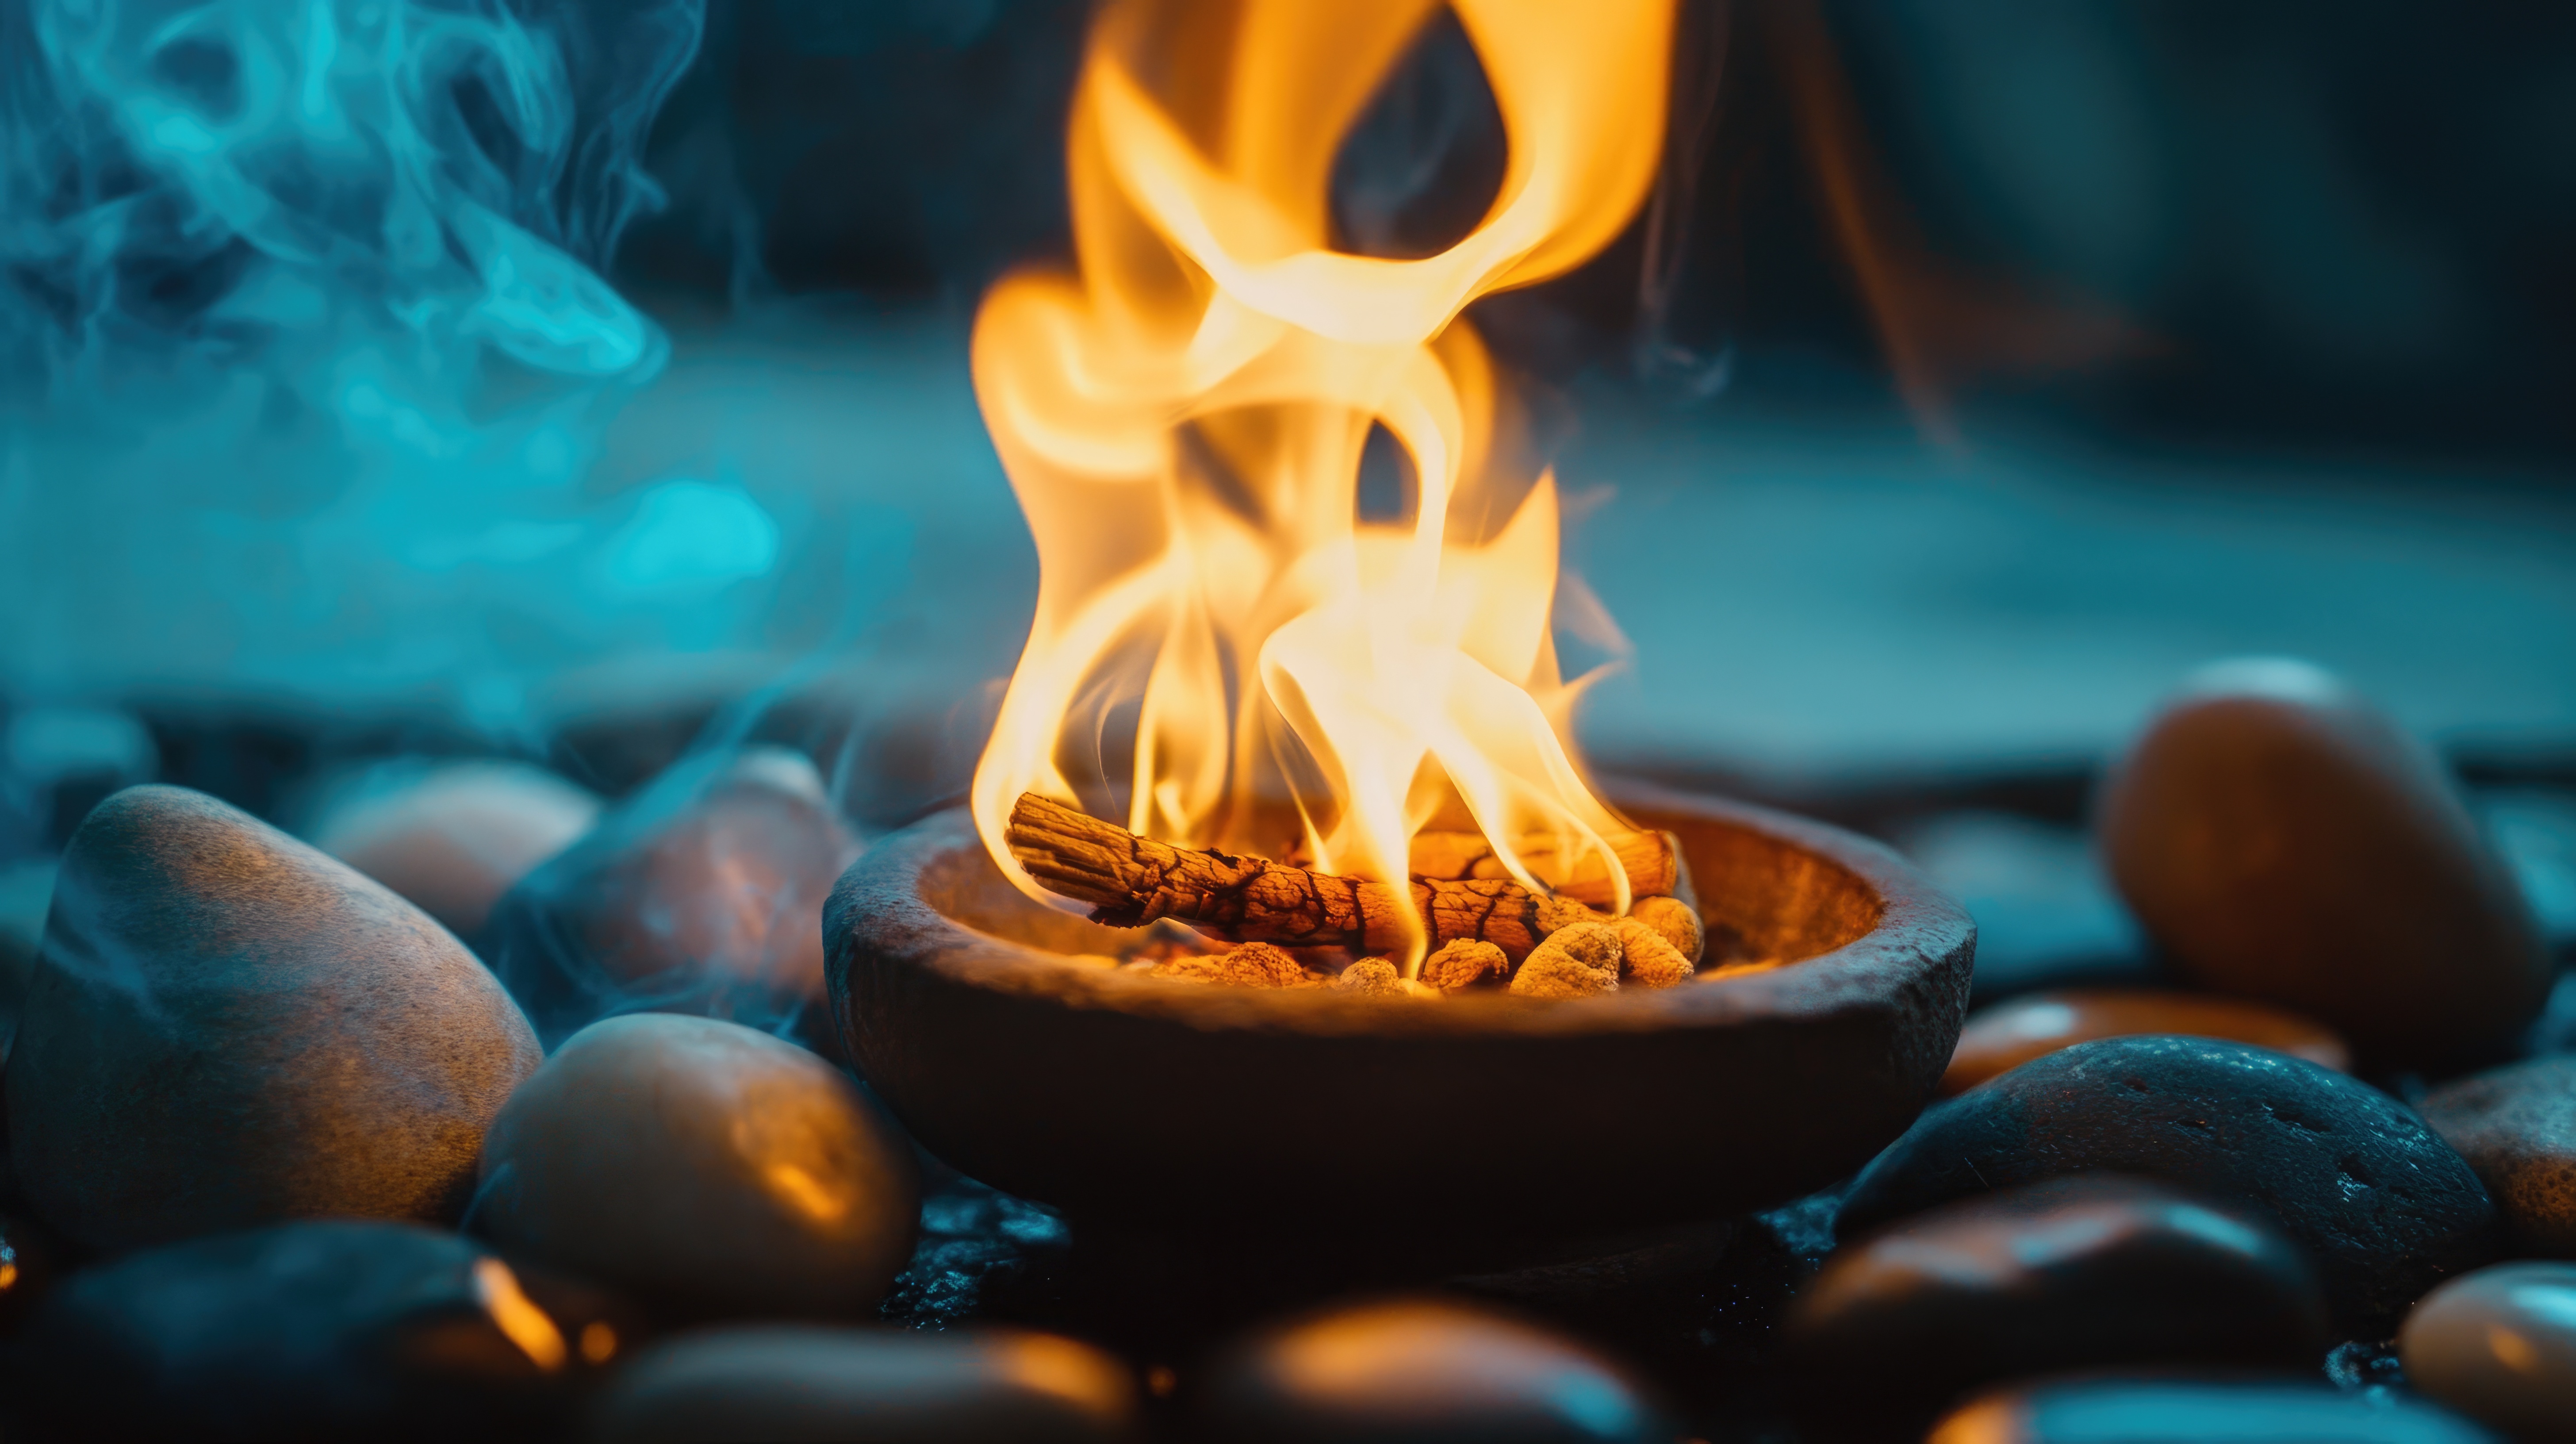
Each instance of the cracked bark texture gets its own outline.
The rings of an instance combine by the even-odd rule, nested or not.
[[[1166,917],[1229,941],[1298,946],[1340,946],[1364,954],[1400,953],[1410,940],[1405,895],[1396,884],[1336,876],[1261,858],[1182,848],[1143,837],[1036,794],[1024,794],[1014,806],[1004,837],[1013,855],[1045,888],[1092,905],[1092,922],[1132,928]],[[1572,922],[1605,920],[1579,902],[1541,896],[1507,879],[1415,880],[1406,885],[1434,949],[1458,939],[1491,942],[1516,964],[1549,933]]]

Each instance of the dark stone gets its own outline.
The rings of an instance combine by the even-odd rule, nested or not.
[[[995,1297],[1033,1273],[1042,1274],[1060,1264],[1071,1242],[1066,1221],[1054,1211],[1008,1195],[961,1176],[950,1176],[925,1195],[919,1217],[919,1234],[912,1257],[880,1305],[880,1320],[897,1327],[932,1330],[956,1327],[990,1305]]]
[[[525,1021],[492,976],[446,931],[377,883],[229,806],[185,789],[148,785],[117,794],[89,815],[65,854],[47,932],[7,1071],[9,1133],[17,1182],[37,1213],[81,1243],[115,1250],[298,1217],[341,1215],[438,1220],[455,1218],[468,1198],[486,1124],[541,1057]]]
[[[2084,1043],[2042,1057],[1932,1109],[1863,1171],[1847,1199],[1840,1225],[1846,1236],[1963,1197],[2074,1174],[2112,1172],[2166,1180],[2221,1202],[2242,1204],[2310,1250],[2339,1319],[2360,1329],[2385,1326],[2428,1287],[2493,1258],[2499,1235],[2495,1206],[2471,1169],[2402,1104],[2371,1087],[2311,1063],[2240,1043],[2171,1036],[2139,1036]]]
[[[760,747],[687,759],[611,811],[585,838],[525,876],[496,906],[485,951],[549,1048],[602,1016],[641,1009],[700,1014],[769,1029],[822,1011],[823,949],[818,920],[834,881],[862,847],[834,809],[811,762],[790,750]],[[818,1016],[815,1037],[831,1032]]]
[[[207,1440],[536,1438],[563,1433],[595,1371],[635,1338],[632,1317],[596,1291],[515,1271],[460,1237],[406,1224],[337,1220],[292,1224],[149,1250],[67,1279],[27,1323],[14,1397],[16,1438]]]
[[[2055,1180],[1947,1206],[1906,1219],[1835,1254],[1797,1302],[1786,1329],[1789,1345],[1830,1405],[1851,1406],[1850,1379],[1869,1377],[1868,1403],[1896,1406],[1945,1403],[1970,1388],[2016,1377],[2106,1365],[2196,1362],[2311,1366],[2334,1340],[2314,1270],[2298,1246],[2264,1222],[2144,1181],[2096,1177]]]
[[[920,1334],[815,1327],[765,1326],[706,1331],[657,1345],[633,1359],[593,1407],[589,1437],[596,1444],[692,1444],[721,1439],[791,1440],[859,1444],[1107,1444],[1137,1436],[1135,1387],[1127,1368],[1094,1348],[1060,1336],[1005,1331]]]
[[[844,1072],[805,1049],[738,1025],[705,1018],[642,1014],[605,1020],[573,1036],[513,1095],[492,1125],[481,1163],[485,1185],[473,1223],[504,1247],[695,1313],[735,1317],[833,1317],[871,1312],[909,1255],[920,1205],[920,1184],[909,1144]]]
[[[2324,1385],[2294,1381],[2072,1380],[2037,1384],[1984,1396],[1949,1416],[1927,1439],[1927,1444],[2247,1444],[2496,1444],[2486,1431],[2434,1405],[2407,1398],[2338,1392]]]
[[[2466,1159],[2489,1189],[2518,1247],[2527,1254],[2576,1259],[2576,1057],[2561,1056],[2528,1061],[2451,1083],[2424,1098],[2419,1109],[2433,1129]]]
[[[2099,815],[2100,844],[2118,888],[2179,973],[2208,990],[2262,999],[2314,1017],[2344,1034],[2367,1069],[2436,1068],[2499,1058],[2540,1010],[2552,979],[2547,957],[2513,873],[2486,844],[2457,790],[2431,753],[2334,678],[2303,663],[2258,659],[2208,668],[2150,726],[2109,778]]]
[[[1263,1333],[1237,1346],[1211,1368],[1200,1404],[1206,1436],[1246,1444],[1577,1444],[1677,1440],[1677,1431],[1619,1369],[1569,1339],[1510,1318],[1440,1301],[1403,1299],[1335,1310]]]

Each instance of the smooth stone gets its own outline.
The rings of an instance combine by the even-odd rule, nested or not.
[[[1103,1444],[1137,1437],[1135,1385],[1125,1365],[1091,1347],[1061,1336],[998,1330],[931,1334],[808,1326],[765,1326],[711,1330],[666,1341],[638,1354],[592,1407],[589,1437],[598,1444],[687,1444],[748,1438],[788,1444]]]
[[[1504,1316],[1442,1300],[1401,1299],[1338,1309],[1262,1333],[1235,1348],[1211,1368],[1202,1399],[1204,1434],[1237,1444],[1322,1444],[1600,1444],[1604,1441],[1674,1441],[1678,1433],[1620,1369],[1568,1338]]]
[[[585,838],[527,875],[496,907],[486,952],[549,1046],[599,1018],[639,1008],[705,1015],[769,1027],[820,1009],[823,991],[821,908],[841,870],[858,857],[862,845],[834,809],[810,760],[783,748],[757,747],[688,759],[612,810]]]
[[[67,1278],[40,1304],[21,1338],[16,1421],[47,1437],[194,1440],[283,1440],[544,1438],[559,1435],[577,1416],[579,1397],[601,1365],[615,1361],[635,1336],[631,1315],[597,1290],[518,1271],[457,1235],[406,1224],[324,1219],[220,1236],[141,1252]]]
[[[2197,1200],[2166,1186],[2125,1178],[2055,1179],[1914,1215],[1836,1253],[1795,1302],[1784,1330],[1790,1350],[1836,1405],[1863,1403],[1839,1394],[1829,1381],[1868,1377],[1872,1403],[1945,1402],[1970,1388],[2012,1378],[2097,1366],[2194,1362],[2311,1367],[2334,1341],[2315,1271],[2298,1245],[2256,1217]]]
[[[804,1049],[736,1024],[675,1014],[637,1014],[597,1023],[572,1037],[517,1091],[495,1121],[484,1151],[474,1226],[513,1252],[704,1314],[761,1317],[850,1316],[872,1308],[911,1254],[921,1189],[910,1146],[845,1073]]]
[[[469,1196],[485,1127],[541,1056],[526,1022],[494,978],[445,930],[375,881],[225,804],[186,789],[145,785],[116,794],[88,815],[65,851],[50,921],[6,1073],[8,1129],[17,1184],[40,1217],[92,1248],[123,1249],[294,1218],[335,1215],[439,1221],[456,1218]]]
[[[2243,1000],[2186,993],[2102,989],[2027,994],[1970,1015],[1939,1088],[1943,1094],[1955,1094],[2049,1052],[2093,1039],[2150,1034],[2186,1035],[2232,1040],[2283,1052],[2340,1072],[2350,1070],[2349,1049],[2329,1029],[2292,1013]]]
[[[2418,1106],[2427,1123],[2465,1158],[2486,1184],[2519,1248],[2546,1257],[2576,1258],[2576,1057],[2558,1056],[2515,1064],[2448,1084],[2425,1097]]]
[[[2055,1381],[1999,1391],[1969,1403],[1941,1421],[1925,1444],[2232,1444],[2496,1444],[2488,1432],[2436,1406],[2400,1396],[2342,1391],[2303,1381],[2108,1379]]]
[[[2206,669],[2154,720],[2111,775],[2099,811],[2099,840],[2116,885],[2180,974],[2208,990],[2257,998],[2315,1017],[2342,1033],[2371,1068],[2435,1068],[2499,1055],[2542,1008],[2553,971],[2512,873],[2483,840],[2456,788],[2430,753],[2337,680],[2305,663],[2250,660]]]
[[[2108,1172],[2165,1180],[2221,1203],[2241,1204],[2309,1249],[2339,1320],[2359,1330],[2389,1324],[2430,1286],[2492,1259],[2501,1233],[2490,1196],[2466,1163],[2397,1100],[2352,1078],[2283,1054],[2229,1041],[2142,1035],[2083,1043],[2044,1056],[1932,1108],[1862,1171],[1845,1201],[1839,1227],[1844,1237],[1954,1200],[2067,1175]]]
[[[2424,1394],[2519,1440],[2576,1440],[2576,1264],[2523,1262],[2497,1265],[2448,1282],[2427,1295],[2408,1316],[2397,1344],[2409,1381]]]
[[[308,831],[312,843],[406,898],[462,938],[473,939],[483,930],[497,901],[529,872],[591,830],[603,806],[597,796],[540,767],[512,761],[474,760],[425,766],[415,763],[376,768],[344,785],[326,802]]]
[[[2085,833],[2004,812],[1962,811],[1936,814],[1898,832],[1893,842],[1942,889],[1965,906],[1978,925],[1978,943],[1970,997],[1971,1011],[2026,992],[2050,988],[2153,985],[2159,972],[2136,922],[2112,889]]]

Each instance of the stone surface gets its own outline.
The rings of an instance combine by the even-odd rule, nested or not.
[[[2314,1021],[2266,1005],[2204,994],[2100,989],[2026,994],[1970,1015],[1940,1088],[1953,1095],[2039,1056],[2076,1043],[2107,1037],[2172,1034],[2228,1039],[2284,1052],[2341,1072],[2350,1069],[2350,1053],[2340,1038]]]
[[[2097,1177],[2050,1181],[1954,1204],[1905,1219],[1836,1253],[1796,1302],[1785,1332],[1794,1355],[1821,1381],[1869,1377],[1880,1400],[1946,1402],[1968,1388],[2012,1378],[2099,1366],[2198,1362],[2311,1367],[2332,1342],[2327,1309],[2312,1268],[2299,1246],[2259,1219],[2145,1181]]]
[[[2342,1392],[2304,1380],[2103,1380],[2048,1382],[1989,1394],[1952,1413],[1928,1436],[1926,1444],[2244,1444],[2496,1444],[2485,1430],[2437,1406],[2411,1399]]]
[[[1998,811],[1959,811],[1936,814],[1897,831],[1893,843],[1966,908],[1979,925],[1978,950],[1970,1003],[1973,1011],[2026,992],[2054,988],[2152,985],[2158,972],[2143,934],[2113,890],[2087,837],[2080,831]]]
[[[1271,1330],[1237,1346],[1211,1368],[1203,1393],[1205,1435],[1243,1444],[1306,1444],[1310,1441],[1364,1441],[1374,1444],[1601,1444],[1605,1441],[1673,1441],[1678,1434],[1619,1369],[1570,1340],[1535,1326],[1445,1301],[1395,1300],[1340,1309]]]
[[[1125,1365],[1087,1345],[1054,1335],[1002,1331],[925,1334],[802,1326],[717,1329],[667,1341],[640,1353],[593,1405],[589,1438],[600,1444],[691,1444],[720,1439],[754,1439],[792,1444],[1100,1444],[1137,1437],[1135,1387]]]
[[[2166,1180],[2219,1202],[2241,1205],[2265,1218],[2309,1250],[2340,1320],[2357,1331],[2391,1323],[2424,1289],[2493,1258],[2500,1232],[2490,1196],[2464,1161],[2397,1100],[2351,1078],[2282,1054],[2228,1041],[2145,1035],[2089,1042],[2054,1052],[1932,1108],[1860,1174],[1845,1202],[1840,1227],[1845,1237],[1958,1198],[2077,1173],[2112,1172]]]
[[[2499,1054],[2538,1013],[2552,978],[2546,955],[2512,873],[2485,843],[2457,792],[2432,755],[2334,678],[2302,663],[2252,660],[2208,668],[2146,730],[2108,780],[2099,814],[2100,843],[2118,889],[2182,975],[2211,990],[2266,1000],[2318,1018],[2343,1033],[2372,1068],[2442,1066]]]
[[[2428,1124],[2464,1157],[2488,1187],[2518,1247],[2529,1254],[2576,1259],[2576,1057],[2562,1056],[2525,1061],[2452,1083],[2428,1095],[2419,1106]]]
[[[766,1027],[797,1019],[823,997],[820,909],[835,879],[862,846],[834,809],[812,764],[797,752],[758,747],[687,759],[611,812],[583,840],[530,873],[496,908],[486,952],[549,1046],[599,1018],[641,1007],[714,1016]]]
[[[2562,1263],[2511,1263],[2484,1269],[2449,1282],[2427,1295],[2409,1315],[2399,1335],[2399,1349],[2409,1381],[2426,1395],[2519,1440],[2576,1440],[2576,1266]]]
[[[561,1434],[597,1366],[616,1360],[635,1336],[632,1318],[612,1300],[594,1290],[516,1271],[459,1236],[405,1224],[333,1220],[284,1225],[149,1250],[66,1279],[35,1311],[20,1342],[18,1420],[58,1437],[214,1440],[542,1438]]]
[[[125,1248],[292,1218],[329,1215],[451,1220],[465,1204],[486,1125],[540,1058],[527,1024],[491,975],[443,929],[379,884],[229,806],[185,789],[147,785],[119,793],[94,810],[71,839],[6,1078],[11,1163],[21,1189],[40,1216],[90,1247]]]
[[[921,1190],[909,1146],[846,1074],[803,1048],[731,1023],[665,1014],[640,1014],[603,1021],[574,1036],[513,1096],[494,1123],[484,1154],[474,1226],[514,1252],[693,1311],[730,1316],[853,1316],[873,1308],[910,1253]]]
[[[432,765],[394,764],[373,770],[334,790],[307,831],[315,846],[384,884],[469,941],[481,934],[497,901],[532,870],[589,831],[601,814],[597,796],[540,767],[507,761],[473,760]]]

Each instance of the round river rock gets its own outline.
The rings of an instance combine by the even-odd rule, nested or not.
[[[408,899],[463,939],[481,934],[497,901],[527,873],[589,831],[601,812],[599,798],[551,772],[523,763],[474,759],[424,768],[415,765],[377,769],[339,789],[309,830],[313,844]]]
[[[2161,1179],[2263,1216],[2310,1252],[2340,1320],[2356,1328],[2384,1326],[2433,1284],[2492,1259],[2501,1234],[2490,1196],[2466,1163],[2398,1101],[2356,1080],[2287,1055],[2228,1041],[2142,1035],[2079,1044],[2040,1058],[1931,1109],[1863,1171],[1845,1202],[1839,1226],[1844,1236],[1963,1197],[2067,1175],[2105,1171]]]
[[[926,1334],[810,1326],[746,1326],[706,1331],[664,1342],[639,1354],[594,1404],[590,1437],[597,1444],[698,1444],[711,1439],[753,1439],[808,1444],[1108,1444],[1136,1437],[1135,1385],[1125,1367],[1097,1350],[1063,1337],[1009,1331]]]
[[[2318,1018],[2341,1032],[2373,1067],[2436,1066],[2496,1053],[2538,1014],[2551,982],[2549,962],[2513,875],[2486,844],[2457,792],[2432,755],[2335,679],[2303,663],[2249,660],[2203,671],[2137,740],[2108,783],[2098,818],[2101,847],[2118,888],[2181,973],[2207,989],[2265,1000]]]
[[[1909,1395],[1940,1403],[1971,1387],[2011,1378],[2106,1365],[2198,1362],[2311,1367],[2334,1340],[2314,1270],[2299,1247],[2263,1221],[2145,1181],[2092,1176],[2051,1181],[1946,1206],[1911,1217],[1836,1253],[1795,1303],[1786,1330],[1793,1356],[1821,1380],[1873,1379],[1872,1396]]]
[[[602,1021],[573,1036],[510,1100],[494,1124],[481,1162],[485,1185],[474,1224],[508,1249],[696,1312],[736,1316],[846,1316],[872,1308],[909,1257],[921,1199],[910,1147],[847,1075],[807,1050],[736,1024],[679,1015],[639,1014]]]
[[[2409,1382],[2426,1394],[2519,1440],[2576,1440],[2576,1266],[2562,1263],[2511,1263],[2478,1271],[2434,1289],[2410,1314],[2399,1336],[2399,1349]]]
[[[2054,1050],[2093,1039],[2146,1034],[2175,1034],[2231,1039],[2291,1054],[2339,1071],[2348,1070],[2351,1056],[2341,1039],[2320,1024],[2285,1011],[2239,999],[2153,990],[2082,989],[2022,995],[1970,1015],[1940,1086],[1944,1094],[1955,1094]]]
[[[1237,1347],[1213,1368],[1203,1398],[1205,1436],[1248,1444],[1453,1444],[1606,1444],[1610,1441],[1675,1441],[1678,1434],[1620,1370],[1569,1339],[1504,1316],[1434,1300],[1396,1300],[1339,1309],[1264,1333]]]
[[[6,1077],[11,1163],[21,1189],[40,1216],[91,1247],[121,1249],[298,1217],[337,1215],[449,1220],[464,1207],[486,1124],[541,1058],[528,1024],[492,976],[449,933],[377,882],[219,801],[181,788],[146,785],[118,793],[95,808],[70,840]]]
[[[2428,1123],[2467,1160],[2492,1193],[2519,1248],[2546,1257],[2576,1258],[2576,1057],[2559,1056],[2523,1062],[2449,1084],[2425,1097],[2419,1108]]]
[[[143,1251],[69,1278],[50,1294],[27,1325],[15,1404],[51,1438],[226,1440],[476,1439],[557,1437],[574,1421],[580,1389],[633,1337],[630,1314],[592,1288],[522,1274],[457,1235],[406,1224],[329,1219],[284,1225]]]
[[[2339,1392],[2320,1383],[2285,1380],[2102,1379],[2045,1382],[1986,1395],[1951,1414],[1927,1437],[1926,1444],[2270,1444],[2497,1444],[2485,1430],[2438,1407],[2418,1400]]]
[[[754,747],[688,759],[618,806],[581,841],[528,874],[496,907],[486,952],[549,1046],[599,1018],[640,1007],[710,1016],[766,1026],[821,1011],[823,992],[822,906],[837,877],[862,848],[834,808],[810,760],[786,748]]]

